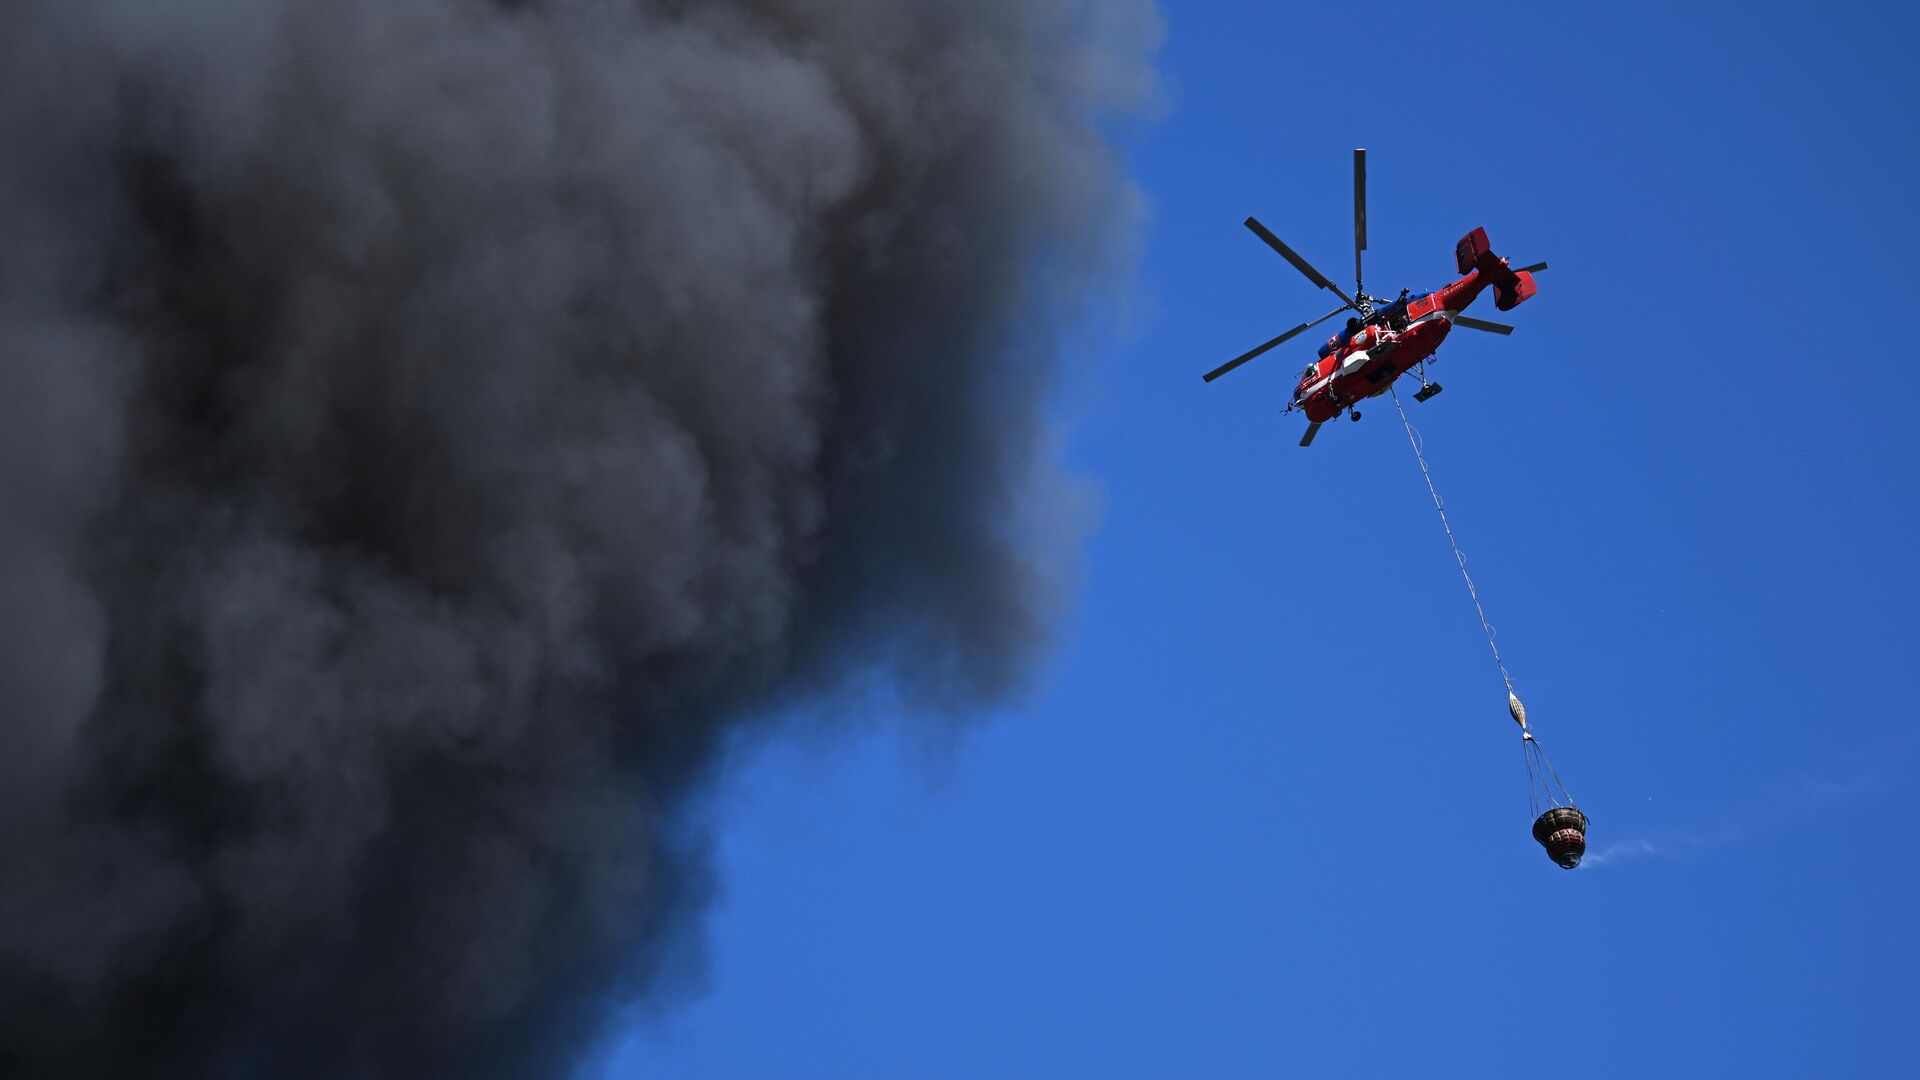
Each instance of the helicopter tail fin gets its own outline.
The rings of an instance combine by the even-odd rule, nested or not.
[[[1538,289],[1529,270],[1516,271],[1510,268],[1505,260],[1493,254],[1484,228],[1477,228],[1460,240],[1456,248],[1456,261],[1459,272],[1463,274],[1478,270],[1482,279],[1494,286],[1496,307],[1503,311],[1510,310],[1534,296]]]

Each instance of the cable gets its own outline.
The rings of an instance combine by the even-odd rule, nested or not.
[[[1523,733],[1523,758],[1528,776],[1528,791],[1531,810],[1536,818],[1540,816],[1543,804],[1550,809],[1563,806],[1572,807],[1574,802],[1543,747],[1524,723],[1524,710],[1518,703],[1510,675],[1499,652],[1494,631],[1486,616],[1475,586],[1468,571],[1465,558],[1451,527],[1443,502],[1432,479],[1431,471],[1424,457],[1420,439],[1409,419],[1395,389],[1389,385],[1395,405],[1466,586],[1498,670]]]
[[[1427,486],[1471,598],[1495,662],[1509,695],[1513,695],[1513,683],[1498,650],[1494,631],[1486,616],[1475,586],[1468,572],[1465,558],[1452,530],[1441,498],[1438,494],[1422,451],[1419,440],[1395,389],[1390,386],[1392,396]]]

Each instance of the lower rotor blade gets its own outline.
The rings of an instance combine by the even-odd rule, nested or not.
[[[1203,381],[1210,382],[1318,324],[1347,309],[1351,305],[1344,305],[1308,323],[1303,323],[1231,360],[1203,376]]]
[[[1299,443],[1300,447],[1307,447],[1311,445],[1318,431],[1322,426],[1321,422],[1312,422],[1307,427]]]
[[[1277,337],[1227,362],[1203,376],[1203,381],[1210,382],[1279,345],[1308,328],[1307,324],[1302,324]]]
[[[1514,326],[1463,316],[1455,316],[1451,321],[1454,325],[1476,330],[1504,335],[1510,335],[1514,330]]]
[[[1543,271],[1548,268],[1548,263],[1544,261],[1518,268],[1516,272],[1538,272]]]

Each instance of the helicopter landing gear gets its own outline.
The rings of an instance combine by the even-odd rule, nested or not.
[[[1349,415],[1350,421],[1357,422],[1362,418],[1362,414],[1356,409],[1350,411]]]
[[[1426,360],[1414,367],[1415,372],[1420,380],[1420,388],[1413,396],[1417,402],[1423,403],[1442,392],[1443,387],[1436,382],[1429,381],[1426,370]]]

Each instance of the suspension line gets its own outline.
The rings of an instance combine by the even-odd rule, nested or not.
[[[1500,655],[1495,638],[1495,633],[1488,620],[1468,570],[1464,555],[1451,528],[1442,499],[1438,494],[1414,428],[1407,415],[1395,389],[1390,386],[1393,399],[1426,484],[1478,617],[1497,668],[1510,698],[1514,698],[1513,683]]]

